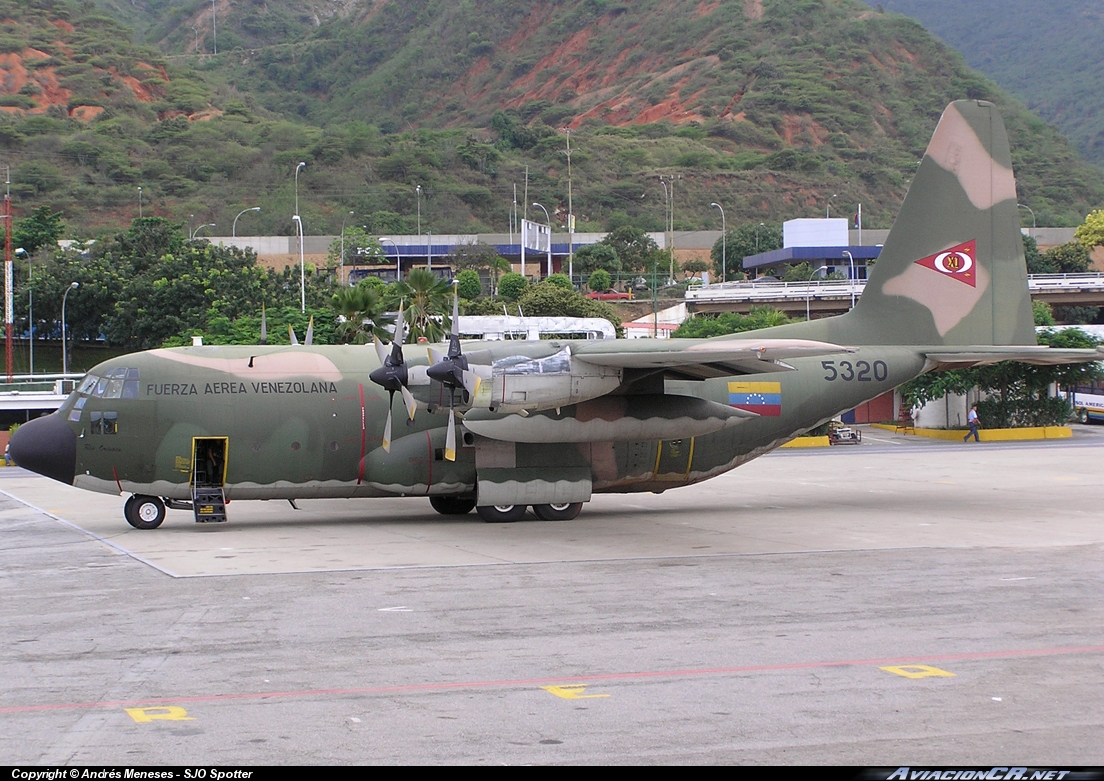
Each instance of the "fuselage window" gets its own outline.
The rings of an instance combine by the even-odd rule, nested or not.
[[[102,433],[102,412],[91,412],[90,419],[90,433],[94,435]]]
[[[118,412],[104,412],[102,421],[103,433],[106,435],[113,435],[117,434],[118,428]]]

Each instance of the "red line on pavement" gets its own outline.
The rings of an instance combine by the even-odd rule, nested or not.
[[[1024,657],[1104,653],[1103,646],[1094,646],[996,651],[897,658],[819,661],[766,665],[757,665],[671,670],[605,673],[567,677],[446,682],[381,686],[187,696],[150,700],[112,701],[0,707],[0,714],[115,707],[163,707],[172,704],[266,699],[406,693],[488,688],[512,688],[536,686],[728,675],[837,667],[886,666],[907,666],[934,662],[967,661]]]

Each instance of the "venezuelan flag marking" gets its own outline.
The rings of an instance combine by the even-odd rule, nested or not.
[[[780,382],[728,382],[729,405],[742,410],[753,412],[761,416],[770,417],[776,417],[781,416],[781,405],[782,401],[781,386]]]

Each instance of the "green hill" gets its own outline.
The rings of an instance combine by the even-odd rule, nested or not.
[[[1064,133],[1088,160],[1104,165],[1104,61],[1104,8],[1098,0],[1055,0],[1043,4],[1029,0],[975,0],[966,4],[958,0],[882,0],[882,6],[915,18],[962,53],[969,65],[983,72]]]
[[[607,230],[625,223],[660,230],[665,202],[657,177],[675,176],[675,228],[719,228],[714,201],[724,204],[729,224],[823,214],[829,198],[837,214],[847,214],[862,202],[866,227],[888,227],[943,106],[965,95],[1000,104],[1011,132],[1021,200],[1035,211],[1040,224],[1072,225],[1104,200],[1104,184],[1056,132],[1011,99],[913,20],[872,10],[856,0],[706,0],[692,4],[645,0],[630,4],[605,0],[358,0],[322,6],[336,15],[263,28],[249,14],[272,20],[297,12],[289,0],[219,5],[219,54],[196,56],[193,26],[211,8],[207,2],[177,8],[150,0],[136,14],[144,39],[161,41],[163,56],[131,43],[123,29],[91,7],[66,0],[0,0],[7,57],[18,56],[25,71],[53,68],[71,95],[46,101],[48,79],[31,88],[6,80],[1,90],[0,151],[12,164],[13,191],[22,214],[39,204],[63,211],[69,224],[88,232],[136,217],[141,186],[144,211],[228,234],[235,215],[248,206],[263,209],[242,219],[239,233],[292,233],[295,165],[308,163],[299,180],[301,210],[308,233],[336,232],[349,212],[375,232],[415,231],[418,185],[422,186],[422,226],[437,232],[505,231],[516,184],[519,204],[538,201],[563,218],[568,196],[564,128],[572,128],[572,188],[579,230]],[[28,68],[25,48],[42,45],[50,64]],[[227,49],[235,30],[259,29],[248,44]]]

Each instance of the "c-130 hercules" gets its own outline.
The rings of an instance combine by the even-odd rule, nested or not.
[[[154,350],[109,360],[95,367],[56,413],[26,423],[12,436],[10,453],[19,465],[78,488],[114,494],[131,493],[123,512],[132,526],[148,530],[161,525],[167,506],[193,509],[197,521],[226,519],[223,500],[426,496],[439,514],[464,514],[475,508],[486,521],[518,521],[530,506],[541,520],[573,519],[594,493],[659,492],[700,482],[730,470],[929,370],[1011,360],[1043,364],[1101,360],[1102,350],[1052,350],[1036,345],[1007,133],[992,103],[957,100],[945,110],[862,296],[853,310],[841,316],[704,340],[572,342],[451,342],[446,356],[402,343],[401,325],[391,349],[356,346],[212,346]],[[400,392],[411,422],[391,441],[391,400]]]

